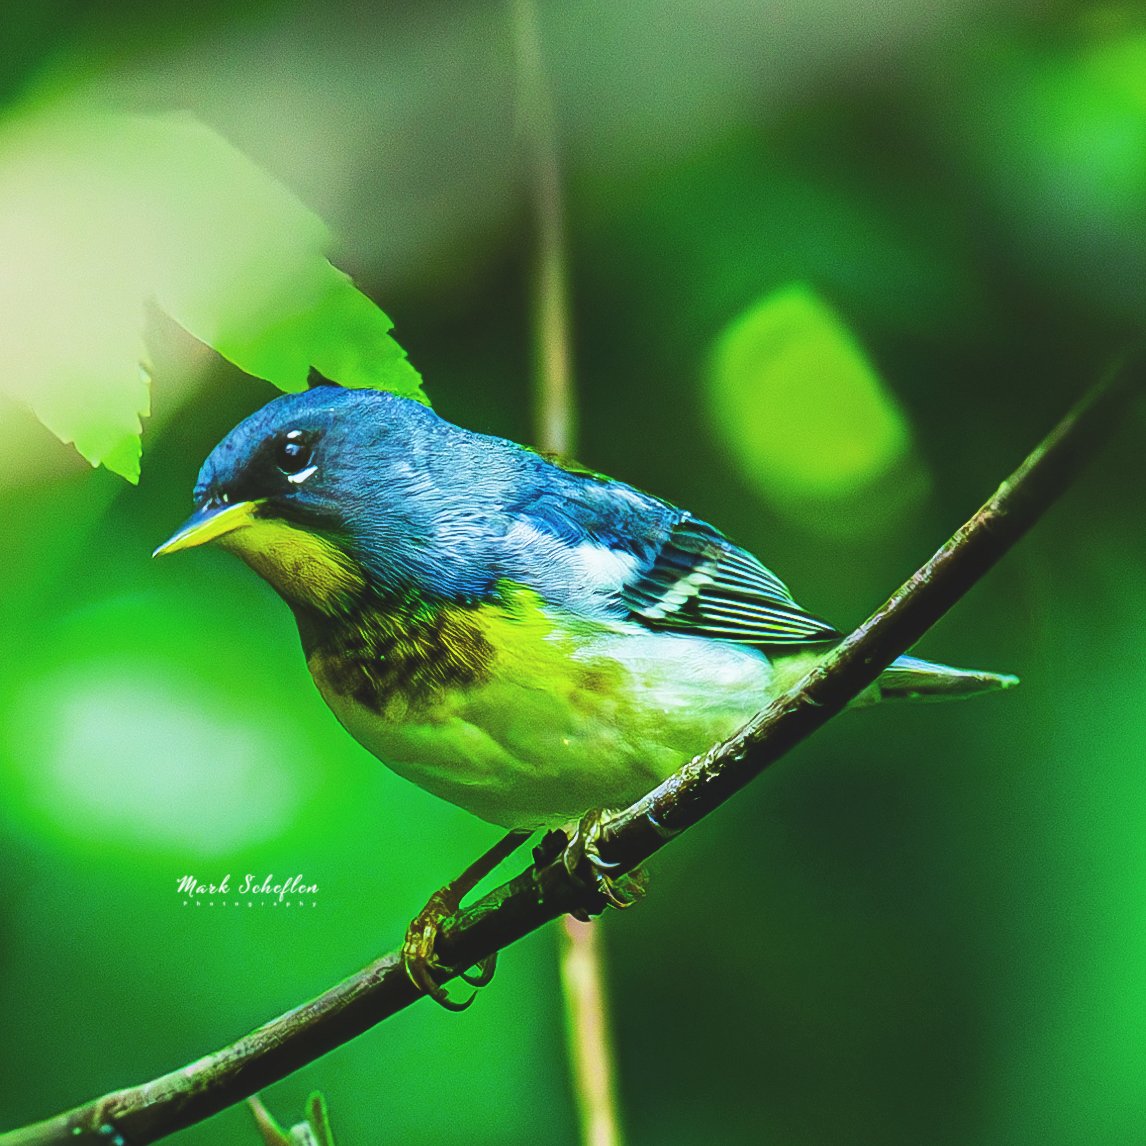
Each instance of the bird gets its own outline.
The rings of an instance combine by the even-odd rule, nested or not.
[[[417,400],[379,389],[346,388],[317,377],[308,390],[275,398],[234,427],[207,456],[197,478],[192,516],[154,552],[157,557],[211,542],[236,555],[269,583],[293,612],[309,671],[323,699],[349,734],[396,774],[510,832],[510,846],[536,831],[577,822],[588,810],[629,806],[693,757],[731,735],[843,639],[838,629],[797,604],[787,586],[758,559],[707,522],[633,486],[509,440],[457,427]],[[944,699],[1007,688],[1017,682],[1010,674],[966,670],[903,655],[859,699]],[[406,951],[415,982],[443,1002],[429,969],[435,926],[459,895],[456,887],[411,926]]]

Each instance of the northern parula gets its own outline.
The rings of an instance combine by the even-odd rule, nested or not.
[[[637,799],[693,756],[735,731],[841,638],[837,629],[801,608],[775,574],[709,524],[627,484],[553,460],[511,441],[458,428],[418,402],[386,392],[324,384],[275,399],[235,427],[206,458],[195,489],[195,512],[156,554],[214,542],[235,553],[271,584],[293,610],[313,680],[339,721],[364,747],[401,776],[493,823],[520,830],[567,823],[591,808],[624,806]],[[865,697],[950,698],[1011,686],[1017,678],[900,657]]]

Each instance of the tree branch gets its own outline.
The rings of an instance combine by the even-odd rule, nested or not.
[[[975,515],[881,608],[810,672],[734,736],[688,764],[650,794],[609,820],[599,847],[603,858],[623,872],[636,868],[678,833],[695,823],[838,712],[876,678],[895,657],[908,649],[1025,534],[1129,410],[1146,377],[1142,356],[1121,362],[1071,411]],[[116,1130],[130,1146],[151,1142],[197,1122],[245,1098],[340,1045],[421,998],[405,976],[397,953],[390,953],[313,1001],[277,1018],[228,1047],[145,1085],[115,1092],[39,1124],[0,1136],[0,1146],[45,1146],[52,1143],[113,1142]],[[566,871],[560,856],[544,857],[462,913],[440,936],[436,950],[450,966],[464,969],[571,909],[601,911],[604,905],[598,893]]]

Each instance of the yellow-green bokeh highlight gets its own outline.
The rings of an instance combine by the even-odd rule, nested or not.
[[[748,482],[770,506],[815,532],[848,532],[855,525],[882,523],[916,499],[923,488],[920,468],[913,455],[911,433],[904,414],[850,330],[832,308],[807,285],[795,283],[763,297],[732,320],[715,341],[708,373],[708,389],[716,430]],[[872,503],[856,517],[856,497],[870,491]],[[892,488],[883,480],[894,474],[899,478]]]

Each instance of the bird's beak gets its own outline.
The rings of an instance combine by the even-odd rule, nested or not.
[[[258,504],[253,501],[241,501],[233,504],[206,506],[198,510],[166,541],[154,551],[153,557],[170,554],[215,540],[235,530],[251,524],[254,520]]]

